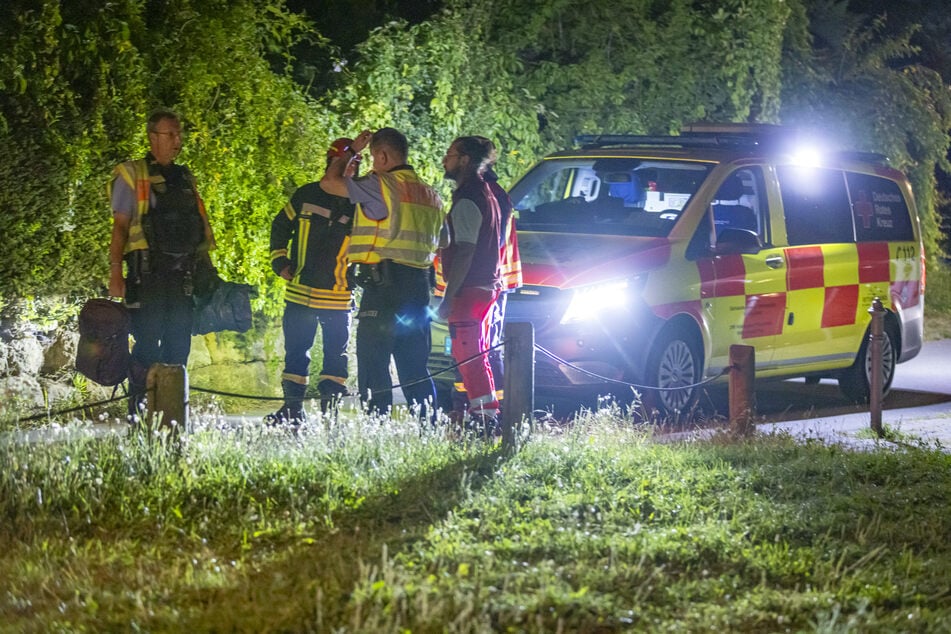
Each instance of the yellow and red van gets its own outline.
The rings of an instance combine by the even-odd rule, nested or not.
[[[868,400],[870,357],[867,344],[872,300],[879,297],[886,308],[883,380],[887,392],[897,364],[916,356],[922,345],[924,297],[923,249],[913,195],[907,179],[878,155],[842,151],[805,158],[795,153],[786,130],[775,126],[694,126],[680,136],[653,137],[610,135],[579,137],[580,149],[558,152],[543,159],[512,188],[525,285],[509,297],[506,321],[532,321],[536,335],[536,386],[543,389],[598,388],[618,392],[617,380],[655,389],[643,392],[651,404],[666,414],[684,411],[697,401],[702,381],[724,376],[731,344],[754,346],[757,377],[836,377],[844,394],[857,401]]]

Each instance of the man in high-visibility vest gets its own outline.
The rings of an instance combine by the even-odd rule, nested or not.
[[[194,177],[187,167],[174,163],[182,147],[181,123],[177,113],[161,109],[150,116],[147,123],[150,151],[145,158],[122,163],[114,169],[109,191],[113,215],[113,226],[109,251],[110,265],[109,294],[124,299],[131,312],[134,343],[129,379],[130,415],[140,414],[145,396],[147,371],[155,363],[186,365],[190,350],[193,313],[193,292],[197,283],[196,272],[203,263],[205,271],[213,269],[207,252],[215,246],[203,201],[197,193]],[[123,277],[123,262],[127,272]]]
[[[403,134],[392,128],[383,128],[373,133],[363,130],[341,156],[332,161],[320,183],[324,191],[346,197],[357,206],[348,253],[349,261],[356,264],[357,283],[363,288],[356,333],[358,389],[370,412],[385,413],[392,407],[392,383],[389,370],[390,357],[395,361],[398,376],[406,401],[424,417],[435,402],[435,387],[426,367],[431,343],[429,305],[429,270],[434,258],[445,216],[440,198],[434,188],[420,180],[413,168],[407,164],[408,142]],[[368,146],[373,160],[372,171],[364,178],[348,178],[344,172],[349,159]]]
[[[347,198],[330,194],[323,190],[318,182],[310,182],[297,189],[287,204],[273,217],[270,236],[271,267],[276,274],[287,281],[282,327],[284,336],[285,359],[282,377],[283,405],[278,411],[266,417],[267,423],[299,425],[306,419],[303,402],[309,381],[311,354],[319,323],[322,335],[322,366],[317,385],[321,400],[321,411],[325,413],[346,390],[348,371],[347,345],[349,340],[353,297],[347,254],[355,208]],[[327,165],[353,142],[348,138],[339,138],[332,143],[327,153]],[[361,158],[351,155],[346,174],[353,176]]]

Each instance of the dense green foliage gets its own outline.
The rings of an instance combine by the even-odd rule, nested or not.
[[[468,134],[480,134],[497,140],[500,154],[499,173],[508,181],[525,171],[537,157],[540,147],[536,114],[538,104],[521,85],[520,64],[500,50],[487,44],[487,18],[483,13],[470,9],[450,9],[439,14],[430,21],[410,27],[404,23],[392,23],[373,32],[360,49],[360,60],[348,74],[343,88],[329,95],[324,103],[328,109],[338,112],[352,134],[364,128],[395,127],[407,134],[411,148],[411,161],[426,180],[437,184],[442,182],[441,158],[455,137]]]
[[[678,132],[684,122],[703,120],[724,121],[774,121],[778,113],[783,28],[789,11],[787,4],[773,0],[735,0],[713,3],[642,0],[572,2],[568,0],[492,0],[468,2],[474,10],[493,15],[493,41],[525,64],[519,83],[543,105],[550,140],[561,146],[575,134],[597,132],[666,134]]]
[[[287,10],[284,0],[121,0],[104,4],[83,0],[9,1],[0,10],[0,138],[6,151],[0,158],[0,210],[5,224],[0,236],[0,308],[18,298],[69,293],[85,296],[103,289],[110,222],[105,188],[112,165],[145,152],[144,117],[155,106],[173,107],[183,113],[187,135],[181,160],[194,168],[220,244],[215,260],[225,277],[250,282],[262,291],[256,307],[274,316],[283,287],[268,267],[267,238],[270,219],[293,189],[323,172],[323,149],[334,136],[390,124],[405,131],[411,142],[411,161],[429,181],[442,184],[440,158],[454,136],[473,133],[496,138],[502,151],[499,165],[503,183],[509,184],[541,154],[570,144],[574,134],[588,132],[670,133],[693,120],[782,122],[807,126],[834,145],[883,152],[911,175],[917,195],[929,254],[937,257],[942,235],[935,211],[935,168],[951,170],[946,160],[951,124],[951,103],[946,84],[935,72],[914,63],[913,27],[898,35],[887,35],[882,21],[857,18],[842,0],[732,0],[714,3],[647,0],[531,0],[446,0],[445,9],[414,25],[394,21],[371,32],[348,65],[323,51],[319,59],[340,64],[323,94],[294,82],[309,60],[292,59],[289,54],[330,45],[302,16]]]
[[[887,35],[882,18],[869,21],[847,13],[845,3],[815,2],[808,13],[801,12],[790,23],[787,35],[782,121],[809,131],[834,149],[855,149],[879,152],[888,156],[892,164],[908,174],[916,195],[927,255],[935,262],[940,252],[941,234],[936,208],[936,168],[951,173],[948,157],[951,126],[951,91],[937,71],[909,62],[916,49],[909,43],[915,28],[910,28],[897,35]]]
[[[146,104],[143,59],[130,41],[132,31],[144,28],[140,16],[128,2],[111,3],[95,10],[92,3],[20,2],[13,0],[0,9],[0,129],[0,204],[4,225],[0,235],[0,296],[41,294],[82,289],[105,277],[109,219],[104,193],[105,179],[116,157],[132,152],[135,131],[140,128]]]
[[[112,165],[145,154],[145,117],[152,108],[171,107],[183,113],[186,136],[181,160],[196,173],[220,245],[214,260],[225,277],[242,279],[262,288],[261,305],[273,305],[277,286],[262,283],[270,273],[267,239],[270,219],[282,206],[291,188],[313,178],[324,161],[312,148],[326,146],[332,114],[321,114],[289,79],[273,72],[271,64],[305,27],[301,18],[285,11],[281,1],[208,2],[127,0],[108,4],[78,2],[10,2],[2,9],[3,41],[0,131],[6,152],[0,158],[0,202],[7,224],[0,236],[0,247],[7,256],[0,265],[0,298],[71,291],[94,292],[101,289],[106,276],[110,218],[106,187]]]
[[[946,631],[951,624],[951,550],[946,502],[951,486],[951,457],[926,446],[858,452],[778,436],[738,443],[710,441],[659,445],[616,411],[606,410],[556,434],[537,434],[515,454],[490,446],[455,442],[408,422],[342,418],[307,425],[295,436],[249,424],[228,431],[207,416],[179,448],[156,437],[73,430],[51,443],[0,444],[0,623],[12,631],[480,632],[761,631]]]

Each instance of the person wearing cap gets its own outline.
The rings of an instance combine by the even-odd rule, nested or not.
[[[465,136],[454,139],[443,159],[445,176],[456,183],[447,220],[449,243],[439,251],[446,283],[444,295],[437,314],[447,320],[452,341],[452,355],[458,364],[468,398],[470,422],[478,429],[488,434],[496,432],[499,406],[492,369],[487,354],[489,346],[487,339],[489,311],[494,305],[500,289],[500,210],[498,200],[483,176],[487,165],[494,160],[494,146],[485,137]]]
[[[328,192],[316,181],[298,188],[288,202],[272,221],[270,236],[271,267],[276,274],[287,281],[282,324],[285,350],[285,361],[282,375],[283,407],[266,418],[270,424],[299,424],[306,419],[303,402],[309,381],[310,351],[314,343],[318,324],[321,328],[323,359],[317,386],[323,412],[347,391],[348,365],[347,347],[350,331],[354,288],[348,265],[347,250],[353,225],[354,205],[346,198]],[[337,138],[327,151],[327,166],[336,158],[344,156],[344,150],[353,143],[350,138]],[[360,154],[348,154],[345,166],[346,173],[352,176],[359,168]]]
[[[441,200],[435,189],[421,180],[408,162],[408,141],[402,133],[392,128],[382,128],[373,133],[365,129],[355,139],[342,158],[335,158],[321,180],[321,187],[337,196],[346,196],[358,206],[348,253],[349,260],[357,265],[357,283],[364,289],[359,309],[356,342],[358,389],[370,412],[386,414],[392,406],[392,382],[389,369],[392,356],[406,401],[425,419],[435,400],[435,387],[427,368],[431,342],[429,304],[429,270],[433,262],[445,216]],[[372,171],[364,178],[351,178],[344,172],[348,157],[359,154],[367,146],[373,159]]]

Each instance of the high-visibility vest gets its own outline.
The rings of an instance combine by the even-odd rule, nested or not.
[[[121,163],[113,171],[113,177],[110,181],[108,195],[111,200],[113,184],[117,178],[121,178],[135,193],[136,204],[130,221],[128,237],[124,249],[124,253],[140,250],[147,250],[149,246],[146,239],[142,222],[150,207],[150,192],[153,184],[164,182],[164,177],[160,174],[150,174],[146,158]],[[203,221],[205,238],[199,249],[204,250],[214,248],[214,239],[203,201],[195,189],[198,209]],[[186,174],[195,188],[194,178],[186,168]]]
[[[521,287],[523,283],[521,263],[516,232],[516,219],[514,215],[510,215],[508,224],[503,228],[504,234],[504,241],[500,250],[500,276],[503,290],[511,290]]]
[[[385,259],[416,268],[427,268],[432,264],[444,219],[442,203],[435,189],[421,181],[411,168],[400,168],[384,174],[377,174],[388,213],[384,219],[376,220],[370,219],[359,205],[354,221],[348,255],[351,262],[373,264]]]

